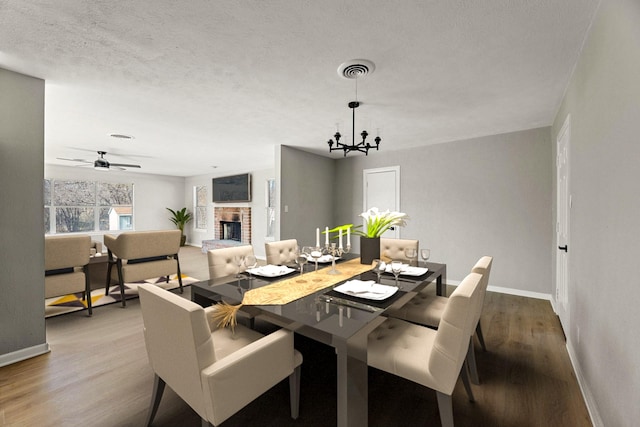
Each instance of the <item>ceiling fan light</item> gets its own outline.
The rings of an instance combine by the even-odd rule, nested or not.
[[[100,171],[109,171],[109,167],[97,165],[94,165],[94,169]]]

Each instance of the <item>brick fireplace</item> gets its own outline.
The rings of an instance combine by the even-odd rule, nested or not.
[[[214,207],[214,238],[220,240],[233,240],[248,244],[251,244],[251,208],[247,207]]]

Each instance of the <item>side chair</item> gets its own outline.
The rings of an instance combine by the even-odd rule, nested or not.
[[[300,378],[302,355],[294,349],[293,332],[281,329],[265,336],[241,325],[236,325],[234,332],[227,328],[217,329],[210,317],[216,306],[204,308],[195,303],[166,290],[149,284],[141,284],[139,290],[145,341],[149,361],[154,372],[154,382],[150,407],[145,425],[149,426],[154,419],[166,384],[191,407],[201,418],[203,426],[218,426],[241,409],[284,379],[289,378],[291,417],[297,419],[299,411]]]
[[[391,260],[404,260],[408,261],[408,259],[405,255],[405,249],[416,249],[416,257],[419,253],[419,240],[411,239],[380,238],[380,253],[381,257],[385,257]]]
[[[284,265],[293,263],[296,259],[298,248],[298,244],[297,239],[289,239],[273,242],[265,242],[266,263],[270,265]]]

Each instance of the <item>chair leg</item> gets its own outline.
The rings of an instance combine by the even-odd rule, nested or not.
[[[298,365],[293,372],[289,377],[290,399],[291,412],[291,416],[293,419],[297,419],[299,415],[300,384],[301,370],[301,365]]]
[[[178,254],[175,254],[175,258],[177,263],[177,270],[179,285],[180,292],[181,294],[184,292],[180,266]]]
[[[91,291],[90,280],[89,276],[88,265],[84,265],[83,269],[85,276],[85,297],[87,302],[88,314],[90,316],[92,316],[92,308]]]
[[[122,261],[119,257],[116,264],[118,273],[119,285],[120,290],[122,307],[126,307],[126,303],[124,286],[124,282],[122,268]]]
[[[441,422],[442,427],[454,427],[453,415],[452,404],[452,396],[436,391],[439,411]]]
[[[468,372],[468,367],[466,361],[465,361],[462,366],[461,373],[462,380],[470,402],[475,402],[475,398],[474,398],[472,389],[470,384]]]
[[[474,345],[473,337],[471,337],[469,341],[469,345],[467,354],[466,361],[469,367],[470,377],[472,383],[479,385],[480,383],[477,368]]]
[[[479,320],[476,327],[476,334],[480,343],[482,347],[483,351],[487,351],[485,343],[482,332],[481,324]]]
[[[112,258],[111,252],[109,250],[109,259],[108,264],[106,281],[105,294],[107,297],[109,294],[109,290],[111,282],[111,277],[112,269],[114,262]]]
[[[155,416],[160,403],[165,386],[165,382],[158,375],[154,374],[154,380],[153,389],[149,411],[145,426],[150,426]]]

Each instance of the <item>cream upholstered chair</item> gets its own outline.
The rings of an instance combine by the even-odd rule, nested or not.
[[[266,263],[270,265],[283,265],[293,263],[296,259],[298,248],[298,244],[297,239],[289,239],[273,242],[265,242]]]
[[[391,260],[408,260],[404,253],[405,249],[412,248],[416,250],[416,256],[419,252],[419,240],[407,239],[381,238],[380,241],[380,252],[381,258],[387,258]]]
[[[90,261],[91,239],[89,235],[77,235],[73,236],[45,236],[45,298],[60,296],[78,292],[82,292],[87,302],[88,314],[92,316],[91,290],[87,267]]]
[[[291,417],[298,418],[299,404],[300,370],[302,355],[294,349],[292,332],[281,329],[266,336],[240,325],[236,325],[234,333],[227,328],[219,329],[212,325],[211,314],[216,306],[204,308],[164,289],[148,284],[139,285],[140,302],[143,320],[145,341],[149,360],[155,375],[152,397],[146,425],[150,425],[156,413],[166,384],[188,404],[202,419],[202,426],[217,426],[285,378],[289,377]]]
[[[126,306],[124,283],[166,276],[167,284],[170,279],[170,275],[176,274],[179,282],[180,292],[183,292],[183,286],[178,255],[180,247],[181,230],[169,230],[143,231],[124,232],[116,236],[104,234],[104,243],[108,250],[109,263],[107,271],[107,279],[105,295],[108,294],[113,275],[118,282],[120,290],[122,306]],[[112,273],[112,266],[116,264],[116,272]]]
[[[475,306],[479,300],[477,291],[482,278],[480,274],[470,273],[455,290],[449,298],[440,323],[440,327],[436,330],[394,318],[389,318],[368,336],[368,364],[373,367],[399,376],[417,383],[436,391],[442,426],[453,427],[452,394],[458,378],[461,375],[470,400],[474,400],[464,363],[474,316]]]
[[[232,275],[238,274],[238,267],[234,260],[238,256],[254,255],[254,253],[252,245],[239,246],[209,250],[207,253],[208,258],[209,274],[209,279],[216,279]],[[240,272],[245,271],[246,267],[241,265]]]
[[[429,292],[425,289],[400,308],[390,309],[386,312],[387,316],[398,318],[434,328],[438,328],[443,314],[448,302],[449,298],[435,295]],[[479,384],[479,378],[475,358],[475,354],[473,344],[473,335],[474,331],[484,351],[486,351],[486,347],[482,333],[480,320],[493,259],[491,256],[483,256],[477,262],[472,269],[473,273],[481,274],[482,278],[478,291],[479,299],[479,303],[475,308],[473,325],[469,345],[467,361],[469,365],[472,380],[475,384]]]

